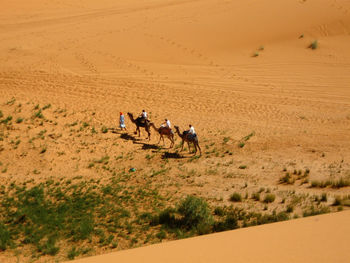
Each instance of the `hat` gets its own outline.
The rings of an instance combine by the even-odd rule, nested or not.
[[[120,111],[120,115],[123,115],[122,111],[121,113]]]

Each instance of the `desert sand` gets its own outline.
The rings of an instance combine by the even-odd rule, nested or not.
[[[331,211],[346,209],[349,202],[333,207],[334,199],[349,199],[350,187],[311,187],[313,182],[350,180],[350,0],[262,0],[258,1],[218,0],[152,0],[75,0],[3,0],[0,15],[0,108],[4,120],[8,115],[13,118],[9,125],[0,123],[0,184],[5,186],[13,182],[20,183],[30,181],[32,185],[51,179],[73,178],[94,179],[103,184],[113,174],[135,168],[135,172],[126,183],[130,186],[157,188],[166,198],[168,204],[173,205],[186,195],[194,195],[205,198],[212,207],[230,205],[229,196],[235,191],[246,197],[239,205],[250,211],[264,212],[285,211],[288,205],[293,205],[291,217],[299,217],[313,205],[317,206],[321,203],[315,196],[328,195],[324,204]],[[147,142],[145,130],[141,129],[141,137],[134,135],[135,126],[126,116],[127,134],[118,130],[119,112],[131,112],[136,116],[145,108],[157,127],[167,118],[182,131],[190,124],[195,126],[203,156],[194,158],[187,150],[179,152],[181,139],[176,135],[175,149],[168,149],[169,144],[157,146],[158,136],[153,129],[151,140]],[[92,255],[144,245],[143,241],[130,246],[124,239],[114,248],[96,248]],[[277,197],[270,205],[249,198],[257,190],[262,196],[271,192]],[[14,252],[0,252],[0,261],[16,262]],[[287,183],[280,180],[288,173],[293,178]],[[106,155],[108,165],[100,164]],[[261,226],[261,232],[271,226]],[[66,260],[64,254],[58,260]]]
[[[193,263],[218,262],[328,262],[348,262],[350,255],[348,250],[350,227],[348,223],[350,212],[346,211],[330,215],[324,215],[284,222],[214,234],[177,241],[160,244],[108,254],[101,256],[87,258],[73,261],[77,263],[102,262],[153,262],[157,263],[166,262],[189,262]]]

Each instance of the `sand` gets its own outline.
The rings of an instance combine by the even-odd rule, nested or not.
[[[327,215],[305,218],[287,222],[283,222],[237,230],[182,240],[169,242],[155,245],[108,254],[102,256],[86,258],[74,261],[78,263],[101,262],[166,262],[189,262],[193,263],[218,262],[308,262],[348,262],[350,255],[348,248],[350,229],[348,222],[350,215],[350,211]]]
[[[277,195],[276,202],[268,206],[267,211],[283,210],[294,196],[312,199],[314,195],[329,194],[327,205],[334,210],[332,203],[337,196],[343,197],[350,194],[350,188],[309,188],[312,180],[337,180],[350,177],[350,4],[347,0],[262,0],[258,1],[218,0],[155,0],[151,1],[139,0],[25,0],[3,0],[0,15],[0,109],[5,116],[12,115],[15,120],[21,117],[24,121],[8,130],[0,123],[0,134],[8,134],[5,140],[0,141],[0,184],[6,185],[12,180],[19,182],[33,179],[38,182],[54,177],[107,178],[108,171],[88,168],[91,161],[109,155],[111,167],[116,170],[136,168],[137,172],[129,183],[143,185],[148,180],[174,203],[188,194],[205,197],[211,205],[228,205],[230,195],[234,190],[248,196],[262,188]],[[127,118],[128,137],[123,137],[117,129],[119,112],[139,114],[143,108],[147,110],[157,127],[167,118],[183,130],[191,123],[197,131],[203,154],[200,159],[191,159],[193,154],[181,153],[182,159],[170,158],[164,162],[164,157],[176,150],[167,148],[169,144],[157,152],[158,135],[152,130],[151,142],[145,140],[145,131],[141,130],[141,138],[132,137],[135,125]],[[311,171],[307,179],[288,185],[280,184],[279,179],[286,173],[300,170],[303,174],[307,170]],[[52,106],[43,112],[48,121],[43,123],[31,121],[36,104]],[[265,204],[245,200],[245,207],[265,212]],[[144,176],[160,169],[162,165],[168,170],[167,174],[144,180]],[[295,212],[300,214],[312,202],[296,205]],[[48,130],[44,140],[30,140],[43,130]],[[84,122],[90,125],[82,132],[78,129]],[[316,40],[318,46],[314,50],[308,47]],[[103,126],[109,129],[107,134],[100,133]],[[99,132],[91,135],[92,127]],[[179,145],[179,137],[174,144]]]

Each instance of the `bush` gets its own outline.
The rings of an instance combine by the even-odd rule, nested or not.
[[[191,228],[196,227],[200,225],[211,225],[213,221],[208,205],[203,199],[193,196],[188,196],[183,200],[181,201],[179,205],[177,210],[179,214],[181,214],[183,217],[181,221],[184,227]]]
[[[105,126],[104,125],[101,129],[102,134],[103,133],[107,133],[108,132],[108,128]]]
[[[313,51],[314,50],[318,48],[318,41],[316,40],[312,42],[309,46],[309,49],[310,47]]]
[[[253,193],[251,197],[252,199],[256,201],[260,201],[260,193],[258,192],[254,193]]]
[[[240,194],[236,192],[235,192],[232,194],[231,195],[229,200],[233,202],[241,202],[242,200],[241,194]]]
[[[273,194],[266,194],[266,195],[263,201],[265,202],[263,203],[271,203],[275,201],[275,195]]]
[[[7,246],[9,246],[11,242],[11,236],[9,231],[5,225],[0,222],[0,251],[2,251],[6,250]]]
[[[223,221],[219,221],[214,223],[213,230],[215,232],[219,232],[228,230],[232,230],[238,228],[239,228],[237,215],[234,213],[229,213],[225,218]]]

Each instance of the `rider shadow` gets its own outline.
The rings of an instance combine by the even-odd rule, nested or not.
[[[164,152],[161,157],[163,159],[181,159],[185,157],[181,155],[177,152]]]

